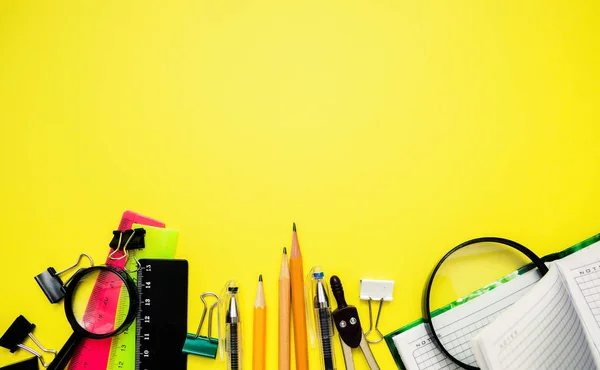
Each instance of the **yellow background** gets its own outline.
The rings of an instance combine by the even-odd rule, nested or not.
[[[473,236],[494,235],[516,239],[540,254],[560,250],[598,232],[600,173],[600,99],[599,5],[593,1],[165,1],[41,2],[20,0],[0,2],[0,259],[1,331],[20,313],[39,326],[34,333],[49,347],[59,348],[70,333],[60,305],[50,305],[32,278],[50,265],[60,269],[73,262],[79,252],[91,253],[98,263],[104,260],[111,235],[126,208],[160,219],[181,231],[177,256],[191,262],[189,329],[194,331],[200,316],[200,292],[220,290],[226,279],[240,280],[244,320],[245,366],[251,363],[251,312],[258,273],[264,274],[269,314],[268,369],[276,368],[276,288],[282,247],[290,245],[292,220],[297,223],[306,270],[319,263],[328,274],[339,274],[346,286],[348,301],[357,305],[366,324],[368,306],[358,300],[359,278],[394,279],[394,301],[385,305],[380,327],[386,333],[418,317],[422,285],[432,265],[447,249]],[[371,347],[384,370],[395,367],[385,343]],[[225,364],[190,356],[189,369],[223,369]],[[0,366],[29,356],[0,350]],[[360,370],[367,367],[359,352],[354,354]],[[310,360],[316,370],[317,354],[313,349]],[[338,368],[344,368],[338,343]]]

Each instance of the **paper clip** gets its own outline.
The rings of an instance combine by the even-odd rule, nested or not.
[[[394,281],[390,280],[375,280],[361,279],[360,286],[360,300],[368,300],[369,316],[369,330],[365,332],[365,338],[373,331],[378,335],[378,339],[371,340],[367,338],[368,343],[380,343],[384,338],[384,336],[381,332],[378,327],[382,309],[383,301],[393,301],[393,295]],[[379,306],[377,316],[373,327],[373,318],[371,302],[373,301],[379,301]]]
[[[55,350],[47,349],[41,345],[41,343],[34,337],[32,333],[35,327],[35,325],[31,323],[20,314],[4,334],[0,338],[0,346],[8,349],[12,354],[19,348],[23,349],[36,356],[45,368],[49,366],[44,360],[41,354],[35,350],[21,343],[28,337],[36,344],[38,348],[47,353],[52,353],[55,357],[57,353]]]
[[[209,358],[215,359],[217,354],[218,346],[218,338],[214,338],[211,336],[212,332],[212,322],[213,310],[218,306],[219,298],[215,293],[209,292],[201,294],[200,298],[204,306],[199,325],[196,334],[187,334],[182,351],[183,353],[197,355]],[[208,310],[208,331],[207,336],[201,336],[200,333]],[[205,298],[205,297],[210,296],[216,298],[216,301],[211,305],[209,310]],[[218,319],[220,323],[220,315],[219,310],[217,310]],[[218,333],[220,337],[220,329],[218,326]]]
[[[37,370],[39,369],[38,365],[38,361],[37,357],[33,357],[26,360],[6,366],[0,367],[0,370]]]
[[[137,258],[136,254],[136,250],[145,248],[145,241],[144,237],[147,232],[142,228],[135,229],[131,229],[123,231],[117,230],[113,231],[113,238],[109,244],[110,248],[115,249],[109,255],[110,260],[120,260],[126,257],[126,264],[129,259],[129,251],[133,249],[133,257],[137,266],[135,270],[130,270],[125,267],[124,270],[127,272],[136,272],[141,268],[141,264]],[[119,257],[113,257],[122,247],[123,254]],[[124,245],[121,245],[123,239],[126,239]]]
[[[59,275],[60,275],[76,267],[80,264],[83,257],[86,257],[90,262],[90,266],[94,265],[92,258],[87,254],[81,253],[76,263],[58,272],[52,267],[50,267],[45,271],[35,276],[34,278],[51,303],[56,303],[63,299],[66,291],[65,286],[71,279],[74,274],[72,274],[64,285]]]

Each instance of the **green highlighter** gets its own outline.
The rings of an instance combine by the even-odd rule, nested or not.
[[[209,292],[201,294],[200,298],[204,306],[200,322],[196,334],[187,333],[182,352],[188,354],[196,355],[209,358],[215,359],[217,354],[219,342],[217,338],[212,338],[212,324],[213,310],[217,307],[219,297],[214,293]],[[200,335],[200,333],[206,316],[208,310],[208,331],[207,336]],[[214,298],[217,300],[209,308],[204,298],[209,296]],[[217,315],[220,316],[220,315],[217,309]]]

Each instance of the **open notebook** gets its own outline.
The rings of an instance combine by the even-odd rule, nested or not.
[[[471,345],[472,340],[485,328],[492,323],[511,306],[522,298],[527,297],[534,286],[538,290],[539,273],[530,266],[525,267],[502,279],[491,289],[484,289],[469,296],[476,298],[459,300],[437,310],[433,313],[440,324],[436,325],[436,330],[442,342],[449,351],[463,362],[477,366],[476,357]],[[458,369],[459,367],[449,360],[436,348],[423,321],[418,320],[388,334],[385,338],[399,369],[415,370]],[[585,266],[593,261],[600,261],[600,234],[599,234],[563,251],[542,257],[547,264],[553,265],[560,260],[561,264],[576,272],[587,271]],[[585,282],[586,291],[580,290],[582,302],[589,302],[590,307],[598,313],[598,320],[600,323],[600,304],[596,310],[594,298],[600,299],[600,277],[590,278],[597,275],[590,274]],[[479,338],[477,342],[477,357],[481,359],[490,354],[486,335]],[[565,281],[565,286],[569,286],[570,297],[575,295],[573,286],[587,274],[573,279],[575,283],[569,284]],[[584,330],[585,335],[600,337],[593,333],[589,334]],[[590,254],[594,254],[597,258],[591,259]],[[543,278],[544,284],[551,279]],[[597,292],[592,293],[597,285]],[[600,333],[600,326],[595,329]],[[566,267],[560,267],[562,272]],[[546,276],[552,277],[550,273]]]
[[[594,369],[600,367],[600,354],[598,350],[600,343],[600,247],[593,246],[554,263],[547,274],[521,299],[504,312],[497,320],[489,325],[476,336],[472,344],[479,367],[486,369]]]

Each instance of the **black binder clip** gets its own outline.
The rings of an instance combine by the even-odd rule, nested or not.
[[[136,272],[141,268],[141,264],[136,256],[136,250],[145,248],[145,238],[146,231],[142,228],[139,228],[122,231],[117,230],[113,231],[113,238],[109,244],[110,248],[115,249],[109,255],[110,260],[120,260],[124,258],[128,261],[129,259],[129,250],[133,250],[133,257],[136,263],[137,267],[135,270],[123,269],[127,272]],[[122,250],[122,254],[118,257],[118,252]],[[124,239],[124,244],[122,244]]]
[[[39,370],[38,361],[36,357],[33,357],[26,360],[6,366],[0,367],[0,370]]]
[[[110,254],[113,254],[122,247],[123,247],[124,254],[126,250],[144,249],[145,245],[144,237],[146,233],[145,229],[141,228],[133,229],[122,231],[117,230],[113,231],[113,238],[108,246],[116,251]],[[125,244],[121,245],[123,240],[125,240]]]
[[[48,364],[44,360],[41,354],[35,350],[23,344],[24,340],[28,337],[36,344],[38,348],[47,353],[52,353],[55,357],[57,353],[55,350],[44,348],[39,341],[34,337],[32,333],[35,327],[35,325],[31,323],[20,314],[4,334],[0,338],[0,346],[8,349],[12,353],[13,353],[20,348],[25,350],[37,357],[44,367],[48,367]]]
[[[66,291],[65,286],[70,280],[72,276],[71,276],[64,285],[59,275],[60,275],[78,266],[80,263],[83,257],[87,257],[90,261],[90,265],[93,266],[93,261],[91,257],[85,253],[80,255],[76,263],[58,272],[52,267],[51,267],[34,277],[34,278],[51,303],[56,303],[63,299]]]

